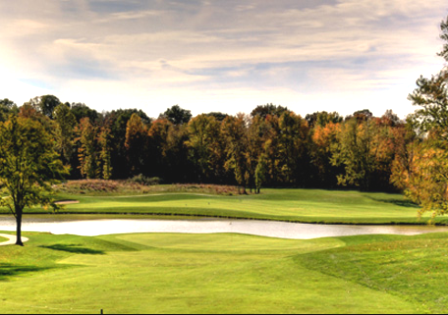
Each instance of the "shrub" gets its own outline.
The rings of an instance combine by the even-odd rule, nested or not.
[[[158,177],[154,177],[150,178],[145,176],[141,174],[137,175],[127,181],[131,183],[136,183],[142,185],[150,186],[154,185],[158,185],[163,181]]]

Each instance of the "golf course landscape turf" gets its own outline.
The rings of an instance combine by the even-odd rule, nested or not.
[[[429,213],[419,221],[417,214],[419,207],[404,199],[403,195],[380,193],[366,193],[355,191],[334,191],[303,189],[266,189],[259,195],[224,196],[218,195],[208,195],[196,193],[169,193],[121,196],[107,195],[72,195],[62,194],[58,197],[62,200],[76,200],[80,203],[65,205],[61,213],[82,214],[144,214],[163,215],[198,216],[228,218],[274,220],[309,223],[350,224],[426,224],[430,217]],[[39,208],[29,209],[27,213],[49,213],[46,210]],[[442,216],[434,220],[438,224],[448,224],[448,220]],[[7,210],[3,208],[2,213],[7,214]]]
[[[30,238],[24,247],[12,246],[0,247],[0,313],[99,313],[101,309],[108,313],[446,313],[448,309],[446,286],[448,279],[448,233],[407,236],[376,235],[326,238],[310,240],[289,240],[234,234],[130,234],[89,237],[25,232],[24,236]],[[182,216],[196,216],[251,218],[304,222],[355,223],[368,224],[393,223],[424,224],[426,220],[419,221],[417,217],[418,207],[408,202],[400,195],[394,194],[292,189],[269,189],[259,195],[237,196],[206,195],[197,193],[176,193],[130,196],[60,195],[60,200],[76,200],[80,203],[66,205],[62,213],[74,213],[73,217],[93,213],[109,218],[123,214],[172,214]],[[27,213],[45,213],[44,209],[30,209]],[[445,223],[441,217],[436,223]]]
[[[331,238],[304,241],[274,239],[230,234],[208,235],[140,234],[94,237],[62,236],[34,233],[25,233],[31,239],[25,248],[12,246],[0,248],[0,285],[2,289],[0,313],[99,313],[102,308],[107,313],[399,313],[448,312],[446,297],[448,234],[440,234],[410,237],[398,236],[383,236]]]

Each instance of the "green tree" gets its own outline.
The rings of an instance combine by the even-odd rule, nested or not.
[[[99,137],[99,142],[101,149],[100,157],[103,167],[103,179],[107,180],[111,179],[113,170],[111,159],[111,154],[113,138],[109,126],[104,126],[101,130]]]
[[[158,119],[153,122],[148,132],[149,140],[149,152],[151,152],[148,158],[149,173],[158,177],[164,176],[167,172],[167,159],[169,148],[169,133],[173,126],[171,122],[166,119]]]
[[[226,138],[227,144],[226,150],[227,154],[227,160],[225,164],[226,169],[233,170],[238,185],[243,188],[243,194],[246,194],[246,187],[248,183],[247,146],[247,138],[246,123],[242,115],[238,115],[237,117],[230,116],[225,119],[222,126],[223,130],[223,134]]]
[[[213,117],[219,122],[221,122],[230,115],[219,112],[211,112],[207,114],[206,115],[206,116]]]
[[[165,169],[165,173],[163,177],[168,181],[175,182],[173,181],[184,182],[187,180],[192,169],[192,166],[188,157],[188,152],[189,150],[186,144],[188,140],[188,135],[187,124],[181,125],[172,125],[170,129],[169,127],[167,141],[166,160],[164,161]]]
[[[311,128],[317,126],[325,127],[327,124],[331,123],[335,124],[340,123],[344,120],[342,116],[338,115],[340,114],[336,112],[329,113],[325,111],[321,112],[316,112],[312,114],[308,114],[305,119],[308,121],[309,125]]]
[[[61,102],[56,96],[52,95],[46,95],[42,96],[36,97],[32,99],[27,103],[25,104],[28,104],[32,106],[39,112],[48,117],[51,119],[55,118],[53,116],[54,110]]]
[[[292,183],[294,184],[298,182],[300,176],[303,181],[305,176],[303,171],[308,167],[304,161],[304,158],[308,129],[308,123],[299,116],[289,112],[285,112],[280,118],[279,123],[279,128],[280,132],[278,141],[279,145],[279,159],[278,164],[282,177],[282,181],[288,184]]]
[[[78,132],[80,145],[78,151],[78,155],[80,164],[79,168],[82,176],[89,179],[93,179],[97,178],[100,172],[99,167],[100,162],[98,158],[97,143],[96,133],[96,129],[90,122],[89,118],[83,118],[80,123]]]
[[[257,194],[260,194],[262,185],[265,183],[266,179],[266,165],[267,167],[266,159],[266,155],[262,154],[259,159],[256,167],[255,174],[255,180],[256,190]]]
[[[69,163],[73,152],[74,136],[74,129],[76,125],[76,117],[72,113],[67,105],[61,104],[55,108],[53,116],[54,116],[56,123],[55,138],[57,151],[60,153],[65,163]]]
[[[72,114],[75,116],[78,123],[80,122],[82,118],[86,118],[87,117],[89,118],[91,122],[95,122],[100,116],[100,114],[95,110],[90,108],[86,105],[82,103],[72,103],[70,107]]]
[[[445,66],[439,73],[429,78],[420,77],[417,81],[417,88],[408,96],[414,105],[420,107],[413,115],[413,125],[417,127],[421,141],[411,144],[409,156],[400,164],[394,165],[398,171],[395,181],[405,187],[405,191],[408,197],[422,206],[423,211],[432,211],[434,216],[448,214],[448,208],[448,92],[448,70]],[[442,50],[438,55],[448,61],[448,18],[441,23],[441,37],[445,42]]]
[[[48,117],[44,115],[34,107],[31,105],[27,103],[26,103],[20,107],[19,110],[18,116],[24,118],[29,118],[33,120],[37,121],[42,124],[46,130],[46,131],[50,133],[54,132],[55,129],[55,125],[53,121]]]
[[[180,108],[178,105],[176,105],[169,108],[164,112],[164,113],[160,115],[159,119],[163,119],[164,118],[170,121],[172,124],[177,125],[187,124],[191,119],[192,117],[191,111]]]
[[[106,114],[104,118],[110,123],[110,129],[114,140],[113,143],[113,148],[111,152],[111,156],[112,166],[114,170],[114,177],[121,178],[125,178],[129,177],[130,169],[128,166],[128,151],[125,146],[127,127],[128,122],[131,118],[133,114],[135,114],[140,117],[144,125],[149,128],[151,124],[151,120],[143,111],[135,109],[124,109],[126,110],[119,109]]]
[[[344,166],[344,174],[338,175],[338,184],[346,186],[346,185],[359,186],[367,191],[370,187],[371,180],[376,166],[376,158],[374,152],[376,149],[374,142],[374,125],[372,121],[366,121],[360,124],[355,117],[344,123],[337,135],[338,141],[332,148],[332,166]]]
[[[283,107],[279,105],[273,105],[271,102],[270,104],[262,105],[257,106],[251,113],[251,116],[254,117],[259,116],[265,120],[268,115],[272,116],[276,116],[279,117],[283,115],[286,112],[291,112],[285,107]]]
[[[134,176],[140,174],[142,171],[144,166],[145,150],[147,146],[147,129],[142,120],[138,115],[134,113],[128,121],[126,130],[125,147],[127,151],[127,155],[130,168],[131,175]]]
[[[68,173],[67,169],[63,166],[58,154],[54,149],[53,140],[50,134],[46,132],[42,125],[38,122],[31,119],[13,117],[5,123],[0,123],[0,180],[3,187],[7,194],[7,198],[2,198],[0,202],[2,206],[6,206],[15,216],[17,224],[17,240],[16,245],[24,246],[21,239],[21,229],[23,212],[26,207],[32,207],[38,205],[46,207],[50,206],[54,209],[58,209],[54,202],[52,185]]]
[[[8,99],[2,99],[4,100],[0,100],[0,121],[5,122],[11,114],[18,114],[19,110],[16,104],[12,101]]]
[[[209,131],[214,125],[218,125],[214,117],[210,117],[206,115],[200,115],[190,120],[188,127],[189,138],[186,144],[190,149],[190,158],[199,170],[199,179],[201,182],[209,176],[211,167],[210,161],[211,159],[210,145],[213,140]]]
[[[441,39],[445,41],[442,51],[437,54],[442,57],[447,61],[448,61],[448,18],[447,16],[446,20],[442,21],[440,26],[442,31],[440,37]]]

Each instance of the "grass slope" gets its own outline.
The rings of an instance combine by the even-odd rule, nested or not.
[[[380,224],[426,224],[428,217],[420,221],[416,218],[419,207],[403,199],[403,195],[379,193],[365,193],[353,191],[336,191],[293,189],[267,189],[260,195],[238,196],[225,196],[183,193],[170,193],[134,196],[97,196],[75,195],[61,195],[60,199],[73,199],[80,200],[79,204],[67,205],[64,212],[83,214],[89,213],[106,214],[123,214],[127,213],[138,214],[175,215],[242,218],[291,221],[310,223]],[[444,218],[437,218],[436,222],[440,224],[448,224],[448,220]],[[30,212],[39,213],[44,213],[44,209],[34,209]]]
[[[448,246],[444,240],[448,235],[428,235],[424,237],[373,237],[371,242],[364,237],[302,241],[273,239],[239,235],[193,235],[149,234],[109,236],[91,238],[71,236],[52,236],[47,234],[25,233],[31,240],[25,248],[13,247],[0,248],[0,285],[2,289],[0,313],[96,313],[103,309],[109,313],[405,313],[448,310],[443,303],[446,281],[445,270],[435,267],[445,264],[447,257],[441,254]],[[404,256],[411,252],[410,263],[406,266]],[[432,245],[437,247],[437,252],[433,251]],[[428,270],[429,264],[436,264]]]
[[[380,236],[374,238],[365,236],[344,239],[347,244],[344,248],[333,249],[297,256],[295,260],[297,264],[342,280],[349,281],[377,291],[403,297],[409,301],[417,301],[421,303],[421,312],[438,313],[446,313],[448,309],[448,297],[446,291],[446,284],[448,280],[448,239],[446,234],[434,234],[412,237]]]

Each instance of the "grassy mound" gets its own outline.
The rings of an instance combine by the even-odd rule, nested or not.
[[[239,235],[182,235],[164,234],[116,235],[93,238],[27,233],[31,240],[25,248],[9,247],[1,249],[0,264],[0,278],[2,289],[1,313],[23,312],[38,313],[95,313],[103,309],[108,313],[338,313],[398,313],[447,312],[448,308],[445,302],[446,269],[447,233],[413,237],[356,237],[302,241],[273,239]]]
[[[447,268],[448,264],[448,242],[447,235],[441,234],[437,235],[425,235],[414,237],[379,236],[375,238],[369,237],[359,237],[346,239],[347,246],[336,249],[326,250],[296,257],[296,261],[299,265],[351,283],[355,283],[374,290],[402,297],[408,301],[419,301],[424,312],[437,313],[446,313],[448,308],[448,298],[446,294],[446,284],[448,280]]]

